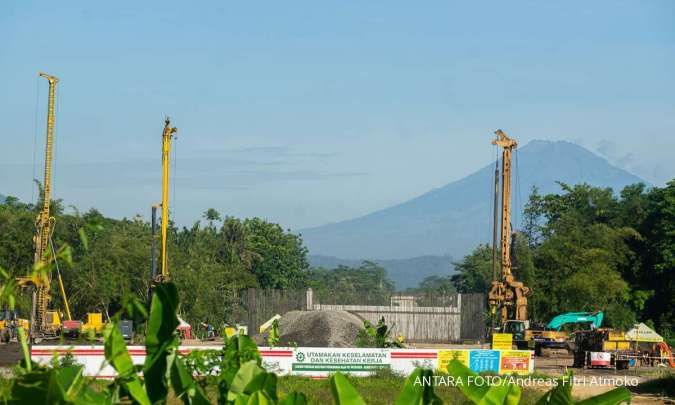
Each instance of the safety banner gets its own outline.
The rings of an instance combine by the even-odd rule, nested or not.
[[[530,352],[528,351],[508,350],[510,351],[500,351],[499,374],[529,374]]]
[[[476,373],[489,372],[503,374],[527,374],[533,372],[534,368],[534,359],[533,352],[528,350],[496,350],[474,349],[463,349],[459,350],[438,350],[438,354],[437,369],[442,372],[447,372],[447,364],[454,359],[458,360]]]
[[[441,371],[447,371],[448,363],[452,360],[457,360],[466,366],[470,368],[469,355],[469,350],[438,350],[438,366],[437,368]]]
[[[484,372],[506,374],[525,374],[534,372],[534,352],[525,350],[445,349],[387,349],[363,348],[259,347],[259,351],[265,368],[280,375],[299,375],[311,377],[325,377],[338,371],[357,376],[366,376],[384,368],[403,375],[409,375],[418,367],[438,370],[447,373],[447,365],[451,360],[456,359],[477,373]],[[106,362],[103,346],[98,345],[86,346],[54,345],[52,346],[32,346],[31,351],[33,361],[47,365],[56,357],[72,355],[75,362],[84,366],[83,375],[99,378],[115,378],[116,371]],[[141,346],[128,346],[128,351],[134,365],[142,365],[145,360],[145,348]],[[205,346],[181,346],[178,351],[182,356],[196,350],[221,350],[222,346]]]
[[[318,373],[334,372],[338,371],[345,372],[349,372],[353,374],[360,374],[364,372],[371,372],[385,368],[390,368],[390,351],[386,349],[342,348],[298,348],[294,351],[290,373],[298,375],[314,375]]]

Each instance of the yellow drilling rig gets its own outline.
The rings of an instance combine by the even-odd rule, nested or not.
[[[162,201],[159,206],[161,209],[161,238],[160,273],[156,275],[154,256],[155,250],[154,241],[153,243],[151,261],[151,275],[153,284],[165,282],[169,280],[167,245],[169,213],[170,165],[171,140],[177,132],[177,127],[172,127],[168,116],[165,120],[165,124],[162,135],[162,167],[163,171],[162,180]],[[152,208],[152,220],[153,242],[155,237],[155,218],[157,205]]]
[[[152,291],[153,287],[159,284],[170,281],[168,257],[168,242],[169,208],[170,176],[170,163],[171,141],[176,136],[177,128],[172,126],[169,118],[167,116],[162,134],[162,200],[160,204],[152,205],[151,218],[152,243],[151,252],[150,275],[151,273],[150,287],[148,293],[148,300],[151,301]],[[157,221],[156,217],[158,209],[161,209],[161,216],[160,229],[161,235],[160,244],[160,271],[157,275],[156,264],[156,246],[157,240],[156,235]],[[191,329],[179,316],[178,319],[181,324],[178,328],[180,339],[192,339]]]
[[[36,232],[34,238],[34,269],[44,268],[49,261],[56,260],[52,236],[55,220],[50,213],[50,208],[52,185],[52,170],[55,121],[55,104],[56,84],[60,81],[57,77],[43,73],[39,73],[40,77],[45,77],[49,83],[48,109],[45,151],[45,160],[42,199],[42,208],[36,220]],[[31,338],[58,336],[63,328],[61,317],[58,311],[48,309],[51,299],[51,283],[52,279],[51,272],[42,272],[38,271],[29,276],[17,277],[17,282],[20,287],[33,287],[32,307],[30,324]],[[71,313],[60,272],[57,266],[57,274],[58,286],[64,303],[67,320],[72,322]]]
[[[496,264],[493,262],[493,280],[488,295],[488,300],[492,316],[497,316],[503,332],[514,333],[514,340],[520,337],[528,327],[527,297],[533,292],[521,282],[516,280],[512,272],[511,249],[511,243],[512,235],[510,222],[511,218],[511,186],[512,152],[517,146],[516,140],[509,137],[501,130],[495,131],[496,137],[491,143],[502,148],[501,169],[501,239],[500,243],[501,265],[501,275],[497,278]],[[498,192],[499,177],[497,165],[495,180],[495,192]],[[495,225],[497,222],[497,195],[495,201]],[[493,248],[496,249],[496,225]],[[493,259],[496,263],[496,254],[493,254]]]

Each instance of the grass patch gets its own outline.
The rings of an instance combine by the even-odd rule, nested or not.
[[[405,378],[397,375],[386,369],[377,372],[373,377],[347,377],[368,405],[385,405],[394,403],[405,382]],[[310,404],[333,404],[329,379],[315,379],[293,376],[283,376],[278,378],[278,390],[281,398],[293,391],[304,392]],[[457,388],[441,385],[434,388],[435,393],[447,404],[471,404]],[[534,404],[543,395],[544,391],[524,387],[520,404]]]

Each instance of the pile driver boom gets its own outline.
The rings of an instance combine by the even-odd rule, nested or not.
[[[162,160],[163,174],[162,178],[161,227],[161,272],[157,277],[155,281],[160,282],[167,281],[169,277],[167,249],[167,238],[169,215],[169,191],[171,139],[177,131],[177,127],[170,127],[170,119],[166,117],[162,138]]]
[[[53,146],[55,123],[55,101],[56,85],[60,80],[56,77],[43,73],[39,73],[40,77],[45,77],[49,83],[49,88],[44,172],[42,202],[42,208],[36,220],[36,232],[33,239],[35,248],[34,255],[35,268],[39,268],[44,266],[50,250],[55,254],[52,240],[52,236],[55,220],[50,214],[52,183]],[[58,316],[57,312],[47,310],[51,299],[50,293],[51,285],[51,272],[41,273],[30,276],[17,278],[18,285],[25,287],[33,285],[33,307],[31,317],[31,330],[44,335],[57,335],[60,328],[60,319],[46,319],[49,317],[53,318]],[[68,302],[60,273],[57,273],[59,288],[63,299],[68,320],[72,319]]]
[[[509,137],[500,130],[495,131],[497,137],[491,143],[502,148],[501,207],[501,276],[498,280],[495,273],[488,296],[491,313],[495,314],[499,309],[500,322],[504,322],[509,319],[524,321],[528,320],[527,307],[527,298],[532,291],[521,282],[516,281],[512,273],[511,250],[511,227],[510,223],[511,203],[511,168],[512,152],[517,146],[516,140]]]

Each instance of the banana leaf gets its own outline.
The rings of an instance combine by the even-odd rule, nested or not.
[[[146,357],[143,371],[148,395],[153,404],[166,399],[168,392],[166,375],[167,367],[167,356],[180,344],[175,332],[179,323],[176,314],[178,303],[178,295],[176,287],[173,283],[160,283],[155,286],[152,299],[146,334]]]
[[[449,375],[454,377],[457,382],[460,378],[463,384],[455,384],[465,396],[475,404],[493,404],[518,405],[522,393],[521,388],[514,384],[506,384],[489,386],[486,384],[468,384],[470,380],[474,379],[479,376],[472,371],[458,360],[451,360],[447,367]]]
[[[147,394],[130,356],[127,350],[126,344],[116,321],[105,327],[103,335],[104,337],[104,350],[106,359],[118,373],[117,381],[120,382],[134,400],[143,405],[150,405],[151,401]]]
[[[185,360],[178,355],[176,350],[167,358],[170,365],[170,374],[171,384],[175,395],[182,400],[185,405],[209,405],[210,401],[201,387],[190,373],[185,365]]]
[[[395,403],[397,405],[442,405],[443,401],[434,393],[432,385],[420,384],[416,383],[434,376],[432,370],[420,368],[416,368],[414,372],[408,377]]]
[[[336,405],[365,405],[365,401],[342,373],[336,372],[330,379],[332,393]]]
[[[276,401],[277,380],[275,374],[266,372],[255,360],[251,360],[240,367],[237,373],[231,382],[227,396],[229,401],[233,401],[240,396],[250,396],[259,391],[263,391],[270,399]]]

